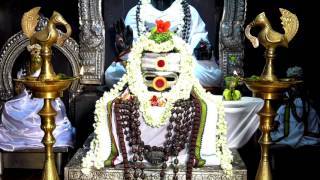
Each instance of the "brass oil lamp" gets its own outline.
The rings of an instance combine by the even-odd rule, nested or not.
[[[40,31],[36,31],[35,28],[37,25],[40,17],[39,15],[40,7],[35,7],[24,14],[21,23],[23,32],[30,40],[30,45],[36,45],[41,47],[40,54],[42,62],[40,75],[37,77],[28,76],[24,78],[15,80],[23,83],[28,88],[32,91],[32,96],[38,98],[44,98],[44,105],[38,114],[41,116],[41,129],[45,132],[42,142],[45,147],[45,155],[44,170],[42,176],[42,180],[58,180],[59,178],[57,172],[54,158],[53,147],[56,138],[53,135],[53,131],[56,127],[55,122],[55,117],[57,113],[52,106],[51,102],[56,98],[63,96],[63,91],[67,89],[76,78],[74,77],[62,77],[55,74],[51,61],[52,57],[52,45],[55,44],[62,46],[64,42],[71,34],[71,27],[58,12],[53,12],[53,13],[46,26]],[[56,27],[56,25],[62,25],[67,29],[66,33],[60,33]],[[34,66],[31,62],[30,67]]]
[[[290,79],[278,79],[275,74],[273,64],[275,57],[275,51],[277,47],[288,47],[288,44],[298,31],[299,24],[298,17],[287,10],[280,8],[282,25],[285,31],[284,35],[273,30],[271,25],[264,12],[259,14],[245,29],[245,35],[251,42],[256,49],[261,43],[266,48],[265,55],[266,63],[263,71],[259,78],[255,79],[251,78],[246,78],[244,81],[246,85],[253,94],[253,96],[264,99],[264,105],[258,114],[260,117],[260,129],[262,132],[259,142],[261,149],[261,157],[255,180],[272,180],[272,176],[269,161],[269,147],[272,143],[270,132],[273,128],[273,123],[276,113],[271,105],[271,101],[282,99],[283,93],[292,86],[301,82]],[[259,26],[261,29],[257,37],[250,35],[250,29],[255,26]]]

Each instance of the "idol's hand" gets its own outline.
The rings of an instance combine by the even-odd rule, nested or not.
[[[198,44],[194,50],[194,54],[198,61],[199,60],[210,60],[212,56],[212,49],[213,49],[210,43],[210,42],[203,40],[201,40]]]
[[[131,48],[133,40],[133,30],[129,27],[131,26],[125,26],[123,19],[119,19],[114,25],[116,35],[115,36],[115,48],[118,55],[125,51],[129,50]]]

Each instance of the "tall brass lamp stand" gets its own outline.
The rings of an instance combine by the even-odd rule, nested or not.
[[[256,78],[247,78],[244,80],[246,85],[253,94],[253,96],[264,99],[264,105],[258,114],[260,117],[260,129],[262,132],[259,142],[261,149],[261,157],[255,180],[272,180],[272,176],[269,161],[269,147],[272,142],[270,131],[272,130],[274,118],[276,114],[271,104],[271,100],[277,100],[282,99],[283,93],[292,86],[300,82],[293,79],[278,79],[275,74],[273,64],[275,57],[275,51],[278,46],[288,47],[288,44],[295,35],[298,29],[298,20],[296,16],[287,10],[280,8],[282,24],[286,34],[281,34],[273,30],[271,25],[264,12],[260,14],[246,27],[245,32],[246,36],[251,42],[255,48],[259,46],[259,42],[266,48],[265,55],[266,63],[263,71],[260,77]],[[255,26],[259,26],[261,29],[257,37],[250,35],[250,29]]]
[[[51,61],[52,57],[52,50],[51,48],[53,44],[62,45],[66,39],[70,36],[71,32],[70,26],[59,13],[55,12],[53,14],[47,23],[47,26],[40,31],[35,31],[35,27],[37,26],[39,19],[39,13],[40,7],[36,7],[25,13],[22,19],[22,28],[24,33],[30,40],[30,45],[38,45],[41,49],[40,53],[42,62],[40,76],[36,77],[30,76],[30,75],[24,78],[15,80],[23,83],[28,88],[32,91],[33,97],[44,99],[44,105],[38,114],[41,116],[41,129],[45,132],[42,142],[45,147],[45,156],[44,169],[42,177],[43,180],[59,180],[54,159],[53,146],[55,142],[55,138],[53,135],[53,131],[56,127],[55,122],[55,117],[57,113],[52,106],[52,102],[55,98],[63,96],[63,91],[67,89],[76,78],[73,77],[59,76],[55,74]],[[67,33],[59,33],[56,28],[55,25],[62,25],[67,29]],[[30,66],[33,66],[32,61]]]

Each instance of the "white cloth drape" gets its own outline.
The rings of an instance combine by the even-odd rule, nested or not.
[[[7,151],[11,151],[41,148],[45,146],[41,143],[44,133],[40,128],[41,122],[40,116],[37,114],[41,109],[43,105],[43,99],[35,98],[31,98],[27,91],[25,91],[13,99],[8,101],[4,104],[3,111],[1,115],[0,132],[0,149]],[[66,115],[66,111],[63,102],[58,98],[52,102],[53,108],[57,111],[57,115],[55,118],[56,127],[52,134],[56,137],[56,142],[53,147],[73,147],[74,135],[74,129],[68,119]]]
[[[320,142],[320,138],[305,136],[304,135],[305,128],[308,128],[308,132],[313,132],[311,133],[319,134],[320,132],[320,120],[318,115],[314,108],[310,106],[308,117],[307,119],[308,123],[308,127],[305,127],[305,126],[303,122],[298,122],[296,118],[294,116],[291,109],[290,111],[289,128],[289,132],[288,136],[282,139],[276,144],[283,144],[291,146],[291,147],[296,148],[306,145],[312,145],[319,144]],[[279,125],[278,129],[270,133],[273,141],[276,141],[284,136],[284,128],[285,105],[283,105],[278,109],[276,118],[275,119],[279,124]],[[299,117],[302,117],[303,111],[303,104],[301,98],[297,98],[293,101],[296,107],[296,112]]]
[[[242,97],[240,101],[224,101],[225,113],[225,117],[227,121],[228,129],[227,134],[228,140],[228,144],[229,148],[239,148],[246,144],[258,128],[260,123],[259,121],[260,119],[257,114],[263,106],[264,102],[261,98],[247,97]]]

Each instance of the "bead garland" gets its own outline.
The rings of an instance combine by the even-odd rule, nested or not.
[[[162,147],[152,146],[146,145],[141,138],[141,130],[139,129],[140,123],[139,119],[140,115],[139,110],[139,101],[135,96],[131,96],[131,99],[125,100],[120,99],[115,100],[115,109],[117,132],[123,157],[124,171],[124,179],[129,179],[133,176],[134,180],[139,178],[143,179],[147,178],[144,172],[145,167],[143,163],[144,157],[148,160],[147,157],[148,153],[153,152],[163,154],[160,174],[160,178],[164,180],[167,167],[167,162],[170,156],[175,158],[172,163],[174,175],[172,180],[177,180],[178,178],[177,174],[179,171],[178,163],[179,165],[178,155],[187,145],[189,148],[189,157],[187,165],[187,170],[186,179],[191,180],[192,176],[192,169],[195,163],[195,155],[196,141],[200,125],[201,109],[200,102],[194,98],[186,100],[178,100],[171,111],[172,115],[169,120],[169,123],[167,127],[166,140]],[[133,156],[129,164],[128,156],[125,141],[127,141]],[[130,169],[133,169],[133,175],[130,174]]]
[[[186,0],[181,0],[181,8],[183,12],[183,18],[179,21],[184,21],[177,24],[179,24],[176,30],[175,31],[181,38],[187,42],[188,42],[190,36],[191,22],[191,14],[189,5]],[[139,0],[136,10],[136,17],[137,31],[139,38],[140,36],[140,35],[144,34],[150,31],[149,26],[148,28],[145,24],[145,20],[141,17],[141,10],[145,4],[150,4],[150,1],[142,2],[142,0]]]

